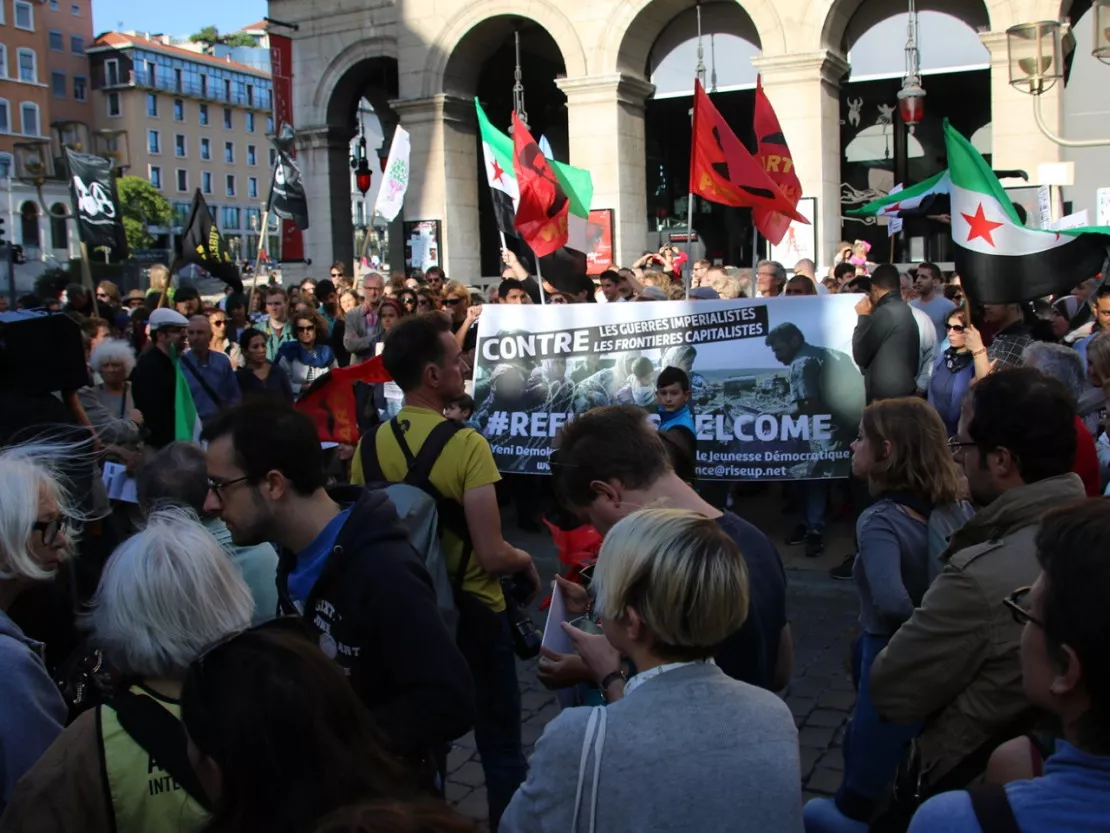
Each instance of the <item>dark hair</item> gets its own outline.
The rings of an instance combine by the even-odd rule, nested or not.
[[[345,265],[344,261],[340,260],[334,261],[329,270],[334,269],[338,271],[341,276],[345,276]]]
[[[618,271],[611,269],[607,269],[600,274],[599,278],[599,282],[607,279],[616,284],[620,284],[623,279]]]
[[[804,342],[805,338],[799,327],[791,322],[784,322],[771,330],[767,335],[765,339],[765,345],[770,347],[774,343],[793,341]]]
[[[1062,383],[1034,368],[1020,367],[995,372],[982,379],[972,388],[968,401],[973,409],[972,418],[968,426],[968,434],[983,454],[998,448],[1009,449],[1024,483],[1032,483],[1069,472],[1074,464],[1076,449],[1075,402]],[[986,466],[986,459],[981,457],[980,466]]]
[[[254,327],[245,327],[238,340],[239,345],[244,354],[248,349],[251,341],[256,335],[265,338],[265,333]]]
[[[1110,297],[1110,282],[1100,284],[1090,300],[1097,306],[1098,299]]]
[[[929,262],[922,262],[917,265],[916,271],[919,275],[923,269],[931,273],[930,275],[931,279],[935,281],[944,282],[944,275],[941,269],[936,264]]]
[[[322,279],[316,283],[314,294],[316,298],[322,302],[329,294],[337,293],[337,289],[334,283],[329,279]]]
[[[872,271],[870,278],[872,286],[879,289],[888,290],[900,290],[901,284],[901,275],[896,267],[890,264],[881,264]]]
[[[1060,646],[1067,645],[1076,653],[1082,668],[1082,683],[1089,697],[1090,708],[1077,723],[1082,750],[1097,755],[1110,755],[1110,658],[1106,650],[1106,635],[1110,630],[1110,608],[1105,601],[1110,588],[1110,560],[1104,547],[1110,536],[1110,505],[1105,498],[1092,498],[1053,510],[1045,515],[1036,540],[1037,556],[1043,572],[1043,620],[1051,654],[1059,664],[1065,656]]]
[[[856,273],[856,269],[855,265],[848,262],[841,262],[834,267],[833,276],[839,281],[845,277],[854,276]]]
[[[590,485],[592,481],[616,479],[629,489],[643,488],[657,481],[670,470],[669,456],[658,433],[648,421],[643,409],[631,405],[598,407],[586,412],[562,428],[557,441],[557,456],[551,461],[555,488],[560,500],[572,506],[587,506],[597,497]]]
[[[658,435],[667,453],[671,467],[679,478],[691,486],[696,486],[697,480],[697,474],[695,462],[696,448],[691,446],[691,440],[696,447],[696,437],[686,428],[672,428],[664,431],[659,431]]]
[[[656,381],[656,388],[659,389],[674,384],[679,384],[682,391],[686,392],[690,390],[690,383],[688,375],[682,369],[672,366],[668,366],[661,371]]]
[[[260,483],[270,471],[279,471],[290,483],[295,492],[303,496],[311,495],[326,484],[325,461],[316,428],[311,419],[288,404],[266,396],[246,397],[241,403],[214,415],[203,428],[202,439],[209,442],[225,436],[231,437],[235,462],[252,484]]]
[[[272,625],[243,633],[210,650],[190,666],[181,693],[181,719],[195,747],[220,767],[224,790],[204,831],[236,833],[293,833],[310,829],[315,821],[344,806],[368,800],[400,800],[417,795],[406,770],[385,751],[383,739],[346,677],[304,634],[294,633],[291,627]]]
[[[247,308],[247,299],[245,295],[241,293],[234,292],[227,296],[225,306],[225,310],[229,315],[233,308]]]
[[[447,280],[445,272],[440,266],[432,266],[425,271],[424,274],[425,279],[433,275],[440,277],[445,283]]]
[[[439,311],[405,316],[386,335],[382,356],[384,366],[404,393],[408,393],[420,387],[425,369],[429,363],[442,366],[445,354],[440,335],[451,332],[451,321]]]
[[[179,286],[174,290],[173,299],[174,304],[184,301],[191,300],[200,300],[200,295],[196,287],[190,285],[186,286]]]
[[[854,292],[858,292],[866,294],[870,292],[872,285],[871,278],[865,275],[859,275],[845,285],[846,288]]]
[[[509,292],[515,289],[527,293],[523,283],[519,279],[509,278],[501,281],[498,287],[498,297],[503,300],[507,297]]]
[[[467,394],[463,394],[463,395],[454,400],[452,404],[458,406],[461,410],[466,411],[472,415],[476,407],[476,404],[473,398]]]
[[[270,296],[277,295],[281,295],[284,300],[289,301],[289,294],[284,287],[278,284],[269,284],[263,288],[265,289],[262,294],[264,299],[268,299]]]

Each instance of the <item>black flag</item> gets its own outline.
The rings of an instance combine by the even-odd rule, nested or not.
[[[231,256],[226,243],[219,231],[199,188],[195,192],[182,239],[181,260],[187,263],[193,263],[203,268],[214,277],[223,281],[229,285],[237,292],[244,291],[239,270]]]
[[[292,220],[299,229],[306,230],[309,226],[308,207],[300,172],[291,156],[280,150],[278,156],[278,163],[274,173],[272,196],[272,209],[281,219]]]
[[[104,246],[110,249],[112,258],[116,260],[126,259],[129,253],[122,218],[122,212],[110,160],[101,157],[75,152],[66,147],[65,153],[70,176],[71,193],[77,219],[80,238],[91,251]]]

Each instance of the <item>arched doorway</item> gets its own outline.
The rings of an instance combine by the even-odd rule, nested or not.
[[[55,203],[50,206],[50,214],[51,248],[58,250],[64,250],[68,249],[68,235],[66,214],[68,213],[67,207],[61,203]]]
[[[468,101],[477,96],[495,128],[509,133],[514,105],[514,90],[517,48],[519,41],[520,77],[529,131],[537,141],[545,137],[556,159],[569,162],[568,121],[564,95],[555,82],[567,74],[563,54],[547,29],[529,18],[505,15],[488,18],[469,30],[450,54],[444,72],[444,92]],[[480,137],[475,136],[473,143],[474,162],[472,169],[477,180],[479,267],[481,275],[498,275],[502,269],[500,254],[501,243],[486,178]],[[532,255],[521,241],[508,237],[507,244],[527,263]]]
[[[639,68],[656,88],[645,108],[646,183],[648,235],[642,246],[652,250],[667,242],[685,238],[689,193],[688,173],[691,141],[690,111],[698,56],[698,11],[692,4],[674,11],[672,3],[667,5],[672,15],[657,32],[646,55],[646,65]],[[755,23],[740,4],[726,1],[701,4],[702,60],[705,70],[704,84],[713,101],[742,141],[755,148],[751,128],[757,72],[751,61],[761,55],[760,36]],[[723,264],[750,265],[753,256],[751,210],[722,206],[695,198],[694,229],[699,238],[697,252]],[[622,56],[626,62],[638,57],[633,49],[622,49]],[[660,16],[654,3],[640,14]]]
[[[897,183],[913,184],[935,174],[947,165],[942,123],[946,116],[958,130],[973,140],[990,162],[991,146],[991,81],[990,54],[977,33],[990,29],[989,11],[981,0],[918,0],[918,36],[926,109],[925,119],[910,135],[899,117],[897,96],[906,68],[904,50],[909,19],[905,6],[884,0],[841,0],[830,13],[826,36],[847,55],[852,68],[840,87],[841,172],[841,209],[854,208],[890,191]],[[884,263],[890,259],[893,243],[895,260],[951,260],[950,226],[928,219],[907,219],[899,239],[891,241],[885,222],[842,217],[844,239],[869,241],[871,260]]]
[[[25,201],[20,209],[21,229],[21,237],[22,245],[26,248],[39,248],[41,244],[39,221],[39,206],[34,201]]]

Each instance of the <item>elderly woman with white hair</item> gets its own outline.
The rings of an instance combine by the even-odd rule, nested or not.
[[[50,466],[50,446],[23,445],[0,451],[0,814],[3,814],[17,781],[30,769],[62,731],[67,715],[66,704],[44,665],[42,644],[28,638],[7,614],[17,597],[32,584],[51,580],[72,551],[68,522],[76,512],[70,497]]]
[[[249,627],[252,611],[251,594],[215,538],[187,511],[169,508],[151,513],[146,528],[117,548],[105,568],[88,617],[93,645],[102,649],[106,661],[121,675],[121,690],[108,702],[81,714],[57,739],[20,782],[0,823],[0,830],[45,833],[146,833],[150,831],[190,833],[200,829],[207,819],[207,801],[189,765],[178,701],[186,670],[208,647]],[[6,696],[3,712],[18,697]]]
[[[600,551],[591,588],[605,638],[564,626],[611,703],[605,707],[567,709],[550,723],[536,745],[527,779],[514,796],[500,822],[501,832],[594,831],[728,830],[741,822],[744,829],[796,833],[803,829],[797,732],[789,708],[772,693],[727,677],[711,660],[721,643],[742,626],[748,611],[748,574],[740,550],[712,519],[684,510],[651,507],[627,516],[610,530]],[[624,680],[620,658],[630,661],[636,673]]]
[[[129,377],[136,364],[134,351],[127,342],[120,340],[105,340],[92,349],[89,359],[89,369],[101,379],[100,383],[79,390],[79,398],[92,426],[102,443],[111,447],[112,456],[131,464],[136,463],[143,436],[143,414],[135,408]]]

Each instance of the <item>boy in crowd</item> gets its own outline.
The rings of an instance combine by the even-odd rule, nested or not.
[[[659,375],[656,381],[656,397],[658,404],[657,412],[660,420],[658,428],[671,443],[683,452],[682,459],[689,461],[691,471],[696,457],[696,429],[693,412],[690,405],[691,393],[690,381],[686,372],[674,366],[667,366]],[[685,481],[692,482],[684,475],[690,472],[679,472]]]
[[[473,398],[470,395],[464,394],[449,404],[444,410],[444,415],[447,419],[462,422],[468,426],[480,431],[477,425],[472,419],[476,406]]]

